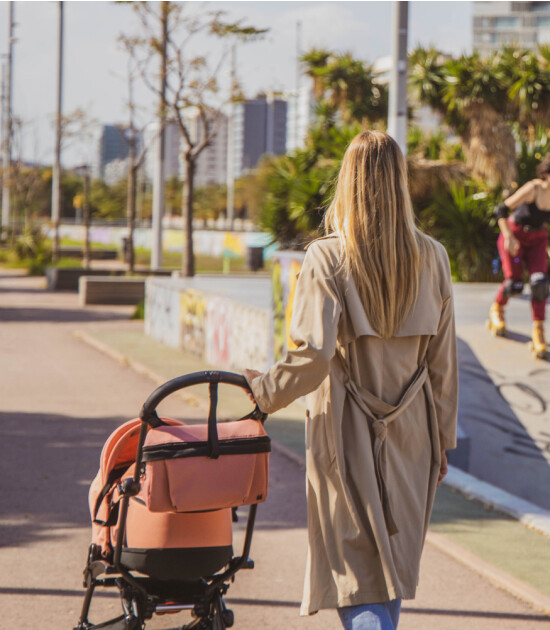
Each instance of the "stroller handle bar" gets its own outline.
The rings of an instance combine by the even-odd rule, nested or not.
[[[153,391],[144,404],[140,413],[141,420],[153,427],[164,424],[155,411],[160,402],[170,395],[182,389],[196,385],[208,383],[210,386],[210,397],[212,405],[214,391],[219,383],[227,384],[245,389],[246,391],[251,392],[250,388],[247,381],[243,375],[224,371],[202,371],[181,376],[168,381]],[[243,419],[248,418],[262,421],[263,422],[267,419],[267,414],[263,413],[256,403],[254,410]],[[217,392],[215,396],[217,400]]]

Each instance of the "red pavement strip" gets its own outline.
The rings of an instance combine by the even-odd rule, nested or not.
[[[429,544],[487,580],[499,588],[511,594],[546,615],[550,615],[550,598],[530,586],[488,563],[442,535],[429,530],[426,541]],[[157,384],[165,383],[165,379],[139,362],[129,359],[114,349],[82,331],[78,330],[73,333],[77,338],[125,365],[148,377]],[[301,467],[305,469],[305,461],[303,457],[282,444],[272,440],[272,448]]]

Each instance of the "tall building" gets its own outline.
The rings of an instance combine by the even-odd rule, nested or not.
[[[234,106],[234,158],[235,162],[234,167],[235,178],[238,178],[255,167],[264,154],[282,155],[286,152],[287,101],[269,96],[245,101]]]
[[[164,140],[165,138],[164,155],[165,180],[175,176],[179,178],[180,172],[180,166],[181,134],[179,126],[175,121],[170,121],[165,124]],[[159,150],[159,122],[151,122],[145,129],[143,136],[143,142],[146,149],[144,163],[145,179],[151,183],[154,179],[155,166],[157,162]]]
[[[482,53],[489,53],[506,45],[516,44],[525,48],[534,48],[539,44],[550,43],[550,2],[538,1],[515,2],[497,1],[475,1],[473,5],[473,49]]]
[[[313,91],[313,82],[308,76],[302,79],[304,84],[297,90],[288,95],[287,118],[286,152],[291,152],[295,150],[304,148],[308,131],[315,117],[315,101]]]
[[[123,125],[102,125],[94,139],[94,149],[91,168],[91,175],[93,179],[99,178],[104,179],[106,165],[115,160],[123,160],[128,156],[129,150],[129,145],[127,137],[127,127]]]
[[[208,117],[209,125],[216,125],[217,130],[211,141],[199,154],[195,163],[194,186],[206,186],[210,184],[225,184],[227,175],[227,141],[228,137],[227,118],[223,113],[219,112],[215,121],[213,116]],[[198,142],[202,140],[203,126],[197,110],[189,110],[185,118],[192,142]],[[180,172],[182,180],[185,180],[185,171],[183,160],[180,160]]]

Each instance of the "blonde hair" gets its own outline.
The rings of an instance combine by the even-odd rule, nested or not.
[[[367,131],[355,136],[346,151],[339,174],[334,198],[325,216],[325,228],[327,232],[336,232],[340,240],[346,271],[352,275],[372,328],[383,338],[390,338],[399,328],[418,296],[421,263],[423,259],[431,260],[435,244],[417,229],[407,182],[406,162],[396,142],[388,135],[379,131]]]

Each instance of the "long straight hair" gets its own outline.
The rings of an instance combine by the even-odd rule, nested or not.
[[[353,278],[372,328],[383,338],[391,338],[399,328],[418,296],[421,264],[433,260],[434,245],[431,239],[417,229],[407,182],[406,162],[396,142],[388,134],[378,131],[367,131],[355,136],[346,151],[339,174],[334,198],[325,216],[325,228],[327,232],[336,232],[340,240],[344,265]]]

